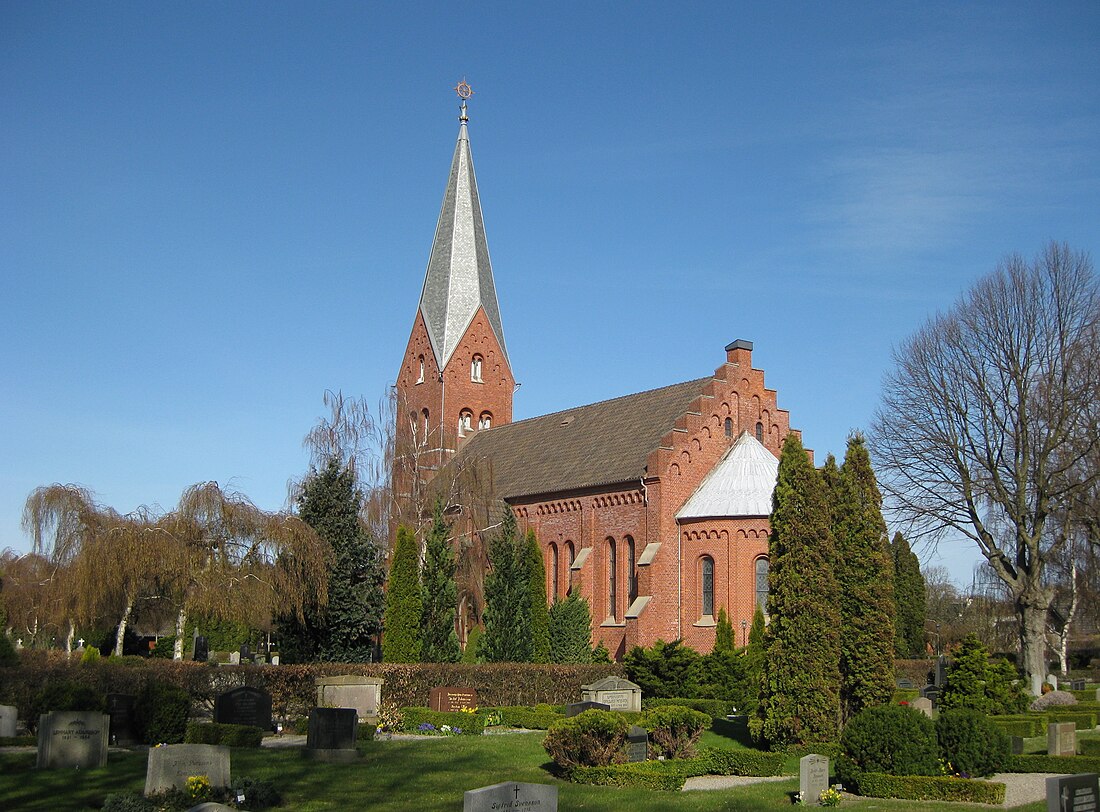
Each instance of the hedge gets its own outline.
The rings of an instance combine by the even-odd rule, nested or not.
[[[236,747],[260,747],[264,732],[258,727],[243,725],[219,723],[193,723],[188,724],[184,738],[185,743],[221,745]]]
[[[1074,774],[1088,772],[1095,772],[1100,773],[1100,757],[1083,755],[1079,756],[1053,756],[1042,754],[1011,755],[1006,766],[1006,772],[1019,773],[1053,773]]]
[[[485,707],[479,708],[479,716],[485,717],[486,712],[499,713],[501,717],[501,725],[508,727],[535,730],[545,730],[555,721],[565,717],[562,713],[556,711],[548,705],[541,705],[534,708],[517,706],[495,707]]]
[[[855,780],[857,786],[850,788],[865,797],[892,798],[910,800],[983,803],[998,805],[1004,803],[1006,786],[1002,783],[943,776],[897,776],[881,773],[861,773]]]
[[[575,783],[620,787],[635,787],[653,790],[680,791],[688,777],[708,774],[708,765],[703,758],[639,762],[596,767],[577,766],[568,771],[567,778]]]
[[[1077,730],[1091,730],[1097,727],[1097,716],[1095,712],[1072,710],[1052,710],[1054,709],[1043,712],[1046,718],[1048,723],[1063,723],[1074,722]]]
[[[786,756],[800,758],[812,754],[824,755],[834,762],[841,754],[841,747],[839,742],[828,742],[826,743],[821,743],[801,745],[791,745],[781,752]]]
[[[724,718],[735,711],[734,704],[728,700],[710,699],[676,698],[643,698],[642,703],[643,710],[647,711],[660,706],[683,706],[709,714],[713,718]]]
[[[702,747],[697,758],[701,760],[708,766],[705,774],[749,776],[776,776],[781,774],[786,756],[782,753],[743,749],[736,750],[722,748]]]
[[[991,716],[987,718],[1010,736],[1025,737],[1023,738],[1045,735],[1046,731],[1046,723],[1044,719],[1014,715],[1015,716]]]
[[[1097,702],[1097,689],[1094,685],[1094,687],[1082,690],[1071,690],[1070,692],[1081,702]]]
[[[461,730],[461,735],[481,735],[484,730],[484,718],[477,714],[469,712],[439,712],[420,707],[406,707],[399,709],[403,720],[402,729],[407,732],[417,732],[421,724],[431,724],[438,730],[444,725]]]
[[[1093,756],[1100,757],[1100,739],[1078,739],[1078,748],[1082,756]]]

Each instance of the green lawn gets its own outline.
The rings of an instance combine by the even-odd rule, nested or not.
[[[634,810],[638,812],[791,809],[790,794],[797,791],[797,778],[722,791],[676,793],[572,785],[552,777],[542,744],[542,732],[518,734],[405,741],[369,741],[360,743],[361,760],[349,765],[323,764],[306,759],[299,750],[233,749],[232,774],[271,780],[285,797],[283,809],[304,812],[316,810],[428,811],[461,809],[462,791],[509,780],[558,784],[560,810]],[[60,812],[98,808],[107,793],[143,789],[147,755],[137,752],[112,754],[107,767],[93,770],[35,771],[33,753],[0,754],[0,808],[13,812]],[[937,811],[994,808],[981,805],[855,799],[845,801],[842,807],[897,812],[916,808]],[[728,738],[708,731],[704,743],[725,746],[738,746]],[[1030,812],[1043,812],[1046,804],[1038,803],[1018,808]]]

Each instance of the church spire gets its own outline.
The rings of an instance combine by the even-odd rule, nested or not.
[[[480,307],[484,312],[507,363],[507,354],[468,136],[466,99],[473,93],[464,80],[455,88],[461,99],[458,137],[426,273],[419,308],[423,317],[437,365],[441,369],[446,366]]]

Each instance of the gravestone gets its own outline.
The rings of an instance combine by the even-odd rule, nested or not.
[[[1086,680],[1080,679],[1072,680],[1070,686],[1071,690],[1076,691],[1082,691],[1086,689]]]
[[[272,729],[271,695],[263,690],[244,686],[232,690],[218,696],[215,702],[214,719],[215,723],[246,725],[260,728],[267,731]]]
[[[18,709],[14,706],[0,705],[0,737],[12,737],[16,736],[16,728],[18,716]]]
[[[558,787],[553,785],[513,782],[507,782],[463,792],[463,812],[503,812],[507,810],[539,810],[539,812],[557,812],[558,804]]]
[[[1034,696],[1040,696],[1042,693],[1042,686],[1043,680],[1041,674],[1035,673],[1031,675],[1031,694]]]
[[[469,688],[447,687],[437,687],[430,690],[429,699],[429,706],[431,710],[439,712],[453,712],[465,709],[473,709],[477,707],[477,694],[475,689]]]
[[[1058,690],[1058,678],[1052,674],[1048,674],[1045,681],[1052,686],[1053,690]]]
[[[193,661],[206,662],[209,658],[209,647],[207,637],[201,635],[195,636],[193,647]]]
[[[1076,754],[1076,727],[1074,722],[1048,724],[1047,753],[1052,756],[1072,756]]]
[[[1100,688],[1099,686],[1096,690],[1096,701],[1100,703]]]
[[[582,685],[582,701],[592,701],[607,704],[611,710],[641,712],[641,689],[638,685],[620,677],[610,676],[588,685]]]
[[[309,713],[306,748],[307,754],[324,761],[348,762],[357,759],[356,741],[358,730],[358,714],[355,708],[313,708]]]
[[[271,656],[271,664],[274,666],[278,666],[280,663],[280,655],[276,654]]]
[[[799,789],[803,804],[812,806],[818,803],[821,793],[829,787],[829,759],[825,756],[814,754],[810,754],[801,758],[799,764]]]
[[[920,711],[930,718],[932,717],[933,711],[933,703],[928,697],[919,697],[911,702],[911,706]]]
[[[105,766],[107,762],[109,718],[106,714],[86,711],[59,711],[40,715],[39,719],[37,761],[37,768],[88,768]]]
[[[645,728],[635,725],[631,725],[627,737],[627,754],[629,762],[643,762],[648,760],[648,733]]]
[[[926,685],[921,691],[921,697],[930,700],[933,710],[938,706],[938,701],[941,691],[939,687],[934,685]]]
[[[1098,776],[1094,773],[1085,773],[1069,776],[1057,776],[1046,779],[1047,812],[1092,812],[1097,809],[1100,802],[1100,787],[1098,787]]]
[[[248,643],[242,643],[239,649],[239,659],[241,663],[251,662],[253,656]]]
[[[126,746],[137,742],[134,719],[134,712],[135,696],[122,694],[106,694],[106,705],[107,713],[110,718],[110,736],[109,740],[111,744]]]
[[[935,671],[935,679],[934,683],[937,687],[942,688],[946,680],[946,675],[948,663],[947,659],[944,655],[940,655],[936,660]]]
[[[913,683],[910,679],[906,678],[901,678],[896,681],[896,686],[898,689],[909,690],[913,689],[915,687]]]
[[[230,652],[228,661],[230,665],[239,665],[241,661],[239,652]]]
[[[224,746],[201,744],[172,744],[149,748],[145,789],[146,795],[174,788],[185,789],[188,776],[206,775],[212,787],[219,788],[228,787],[230,779],[230,749]]]
[[[1011,736],[1011,753],[1014,755],[1022,755],[1024,752],[1024,738],[1017,736]]]
[[[566,718],[575,716],[585,711],[594,709],[606,711],[610,711],[610,706],[604,703],[598,702],[586,701],[566,705],[565,712]]]
[[[360,721],[376,718],[380,704],[382,687],[384,682],[382,678],[353,675],[321,677],[315,679],[318,707],[355,708]]]

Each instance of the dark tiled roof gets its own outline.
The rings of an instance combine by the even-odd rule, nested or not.
[[[493,491],[505,499],[636,480],[643,475],[646,459],[709,381],[708,377],[596,403],[481,431],[464,445],[457,459],[464,465],[488,463],[492,473]]]

